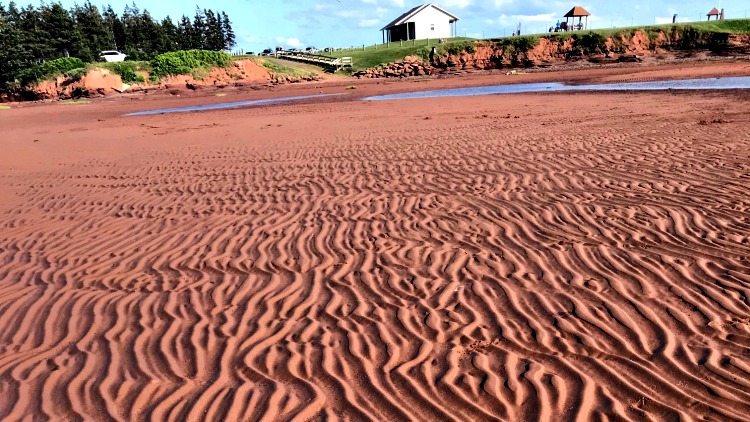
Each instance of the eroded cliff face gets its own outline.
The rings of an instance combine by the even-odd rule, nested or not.
[[[594,58],[606,58],[612,61],[630,61],[633,56],[645,56],[677,51],[710,50],[718,54],[731,52],[747,54],[750,49],[750,35],[740,35],[720,34],[712,38],[701,38],[697,35],[687,40],[683,34],[676,32],[672,34],[661,32],[651,34],[638,30],[631,34],[621,34],[615,37],[601,37],[585,34],[579,34],[575,37],[549,37],[540,38],[537,44],[529,48],[520,43],[515,43],[511,40],[494,41],[480,41],[475,43],[474,52],[463,51],[458,54],[446,54],[439,59],[435,67],[492,68],[543,65],[547,63]]]
[[[544,66],[567,61],[586,60],[594,62],[631,62],[640,61],[642,57],[669,52],[707,50],[716,54],[748,54],[750,50],[750,35],[712,34],[705,34],[675,31],[671,33],[661,31],[650,33],[638,30],[631,33],[625,33],[609,37],[604,37],[593,33],[555,34],[529,42],[529,38],[524,37],[476,41],[466,49],[454,54],[447,52],[432,62],[414,56],[383,66],[355,73],[355,76],[371,78],[412,76],[437,73],[445,70],[458,69],[487,69]]]
[[[102,68],[93,69],[86,73],[83,77],[74,79],[61,76],[55,79],[42,82],[35,85],[10,89],[4,92],[0,92],[0,102],[45,100],[50,99],[66,99],[80,97],[93,97],[126,92],[134,92],[153,89],[167,89],[177,86],[196,89],[205,86],[226,86],[237,83],[273,83],[296,82],[291,78],[282,78],[271,74],[267,69],[250,60],[237,60],[229,68],[216,68],[199,78],[189,75],[179,75],[161,79],[158,83],[125,84],[120,76]],[[148,74],[143,72],[142,76],[148,80]]]

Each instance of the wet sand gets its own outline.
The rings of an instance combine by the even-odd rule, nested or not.
[[[420,82],[346,82],[287,87],[274,91],[230,91],[221,99],[206,91],[189,98],[171,98],[164,94],[98,100],[82,105],[24,105],[0,112],[0,414],[1,420],[618,420],[749,420],[750,396],[750,92],[555,93],[373,102],[351,101],[363,96],[419,89],[547,80],[622,82],[705,75],[750,76],[746,62],[732,65],[636,70],[623,69],[514,76],[477,76]],[[345,92],[347,96],[258,108],[132,117],[123,114],[150,109],[284,96]]]

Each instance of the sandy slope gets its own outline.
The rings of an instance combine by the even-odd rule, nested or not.
[[[0,419],[105,420],[602,420],[743,420],[750,415],[750,149],[748,94],[648,94],[522,95],[379,103],[339,102],[139,118],[117,117],[135,102],[89,104],[77,109],[53,106],[7,111],[0,171]]]

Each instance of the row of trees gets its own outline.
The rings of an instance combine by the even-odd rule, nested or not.
[[[61,57],[76,57],[86,62],[98,61],[100,51],[115,49],[127,53],[130,59],[145,60],[164,52],[195,49],[220,51],[235,47],[235,36],[228,15],[224,12],[196,8],[194,17],[183,16],[177,23],[168,16],[158,22],[147,10],[141,11],[134,3],[126,8],[120,16],[109,5],[102,10],[88,1],[69,10],[58,3],[43,4],[37,8],[31,5],[20,8],[12,1],[6,6],[0,3],[0,86],[12,82],[19,71],[44,61]]]

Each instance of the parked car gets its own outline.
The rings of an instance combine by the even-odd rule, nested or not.
[[[318,52],[317,48],[315,47],[307,47],[306,50],[307,53],[310,54],[314,54]]]
[[[106,62],[123,62],[127,56],[121,52],[112,50],[113,51],[102,51],[100,55]]]
[[[264,49],[260,54],[260,56],[266,56],[271,55],[275,52],[272,49],[268,48],[266,49]]]

